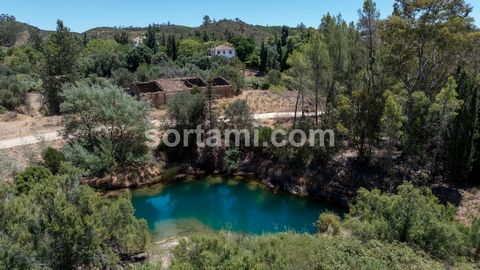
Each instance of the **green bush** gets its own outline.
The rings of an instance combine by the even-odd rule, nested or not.
[[[430,259],[425,253],[413,249],[403,244],[385,243],[378,241],[372,241],[362,242],[354,238],[344,239],[336,237],[332,238],[302,234],[280,233],[282,234],[266,235],[258,237],[219,234],[209,235],[198,235],[182,241],[175,249],[171,269],[333,269],[444,269],[443,265]]]
[[[76,85],[69,85],[64,88],[64,101],[61,105],[62,112],[66,114],[64,118],[65,126],[63,134],[68,141],[63,152],[65,160],[93,174],[101,174],[107,171],[114,170],[116,165],[125,165],[146,162],[149,150],[146,144],[148,140],[145,133],[150,129],[150,124],[147,118],[149,107],[145,102],[139,101],[128,95],[121,89],[106,82],[96,83],[81,82]],[[77,117],[80,113],[83,117]]]
[[[134,210],[127,194],[114,198],[105,198],[87,186],[78,184],[80,180],[78,170],[64,166],[61,171],[70,173],[59,176],[52,176],[47,169],[39,167],[31,167],[21,174],[24,179],[35,178],[30,184],[28,193],[16,194],[14,184],[0,183],[0,203],[1,209],[0,232],[0,269],[118,269],[120,265],[120,260],[145,251],[149,238],[146,222],[137,220],[134,215]]]
[[[262,84],[262,80],[261,80],[257,78],[253,78],[248,81],[248,84],[252,89],[256,90],[260,89],[260,88]]]
[[[270,83],[268,81],[264,81],[264,83],[263,81],[260,87],[261,90],[268,90],[270,87]]]
[[[16,176],[14,182],[16,190],[18,194],[28,193],[33,186],[41,182],[50,180],[53,176],[51,172],[47,168],[40,166],[30,166],[22,172]]]
[[[14,76],[0,76],[0,106],[1,106],[9,110],[13,110],[19,106],[24,105],[26,101],[27,91],[26,87]]]
[[[468,254],[469,245],[464,239],[463,231],[466,231],[461,225],[455,222],[456,209],[450,205],[445,206],[439,203],[438,199],[433,195],[430,189],[424,188],[416,188],[409,184],[404,184],[398,188],[398,194],[383,194],[378,190],[368,191],[364,189],[359,190],[356,202],[351,208],[344,225],[351,230],[353,234],[365,240],[374,239],[405,242],[413,246],[417,246],[438,257],[445,259]]]
[[[283,74],[280,71],[276,70],[269,70],[267,78],[268,78],[268,82],[273,85],[280,85],[282,81],[281,75]]]
[[[63,153],[56,149],[49,147],[42,152],[43,165],[50,170],[53,174],[57,174],[60,168],[61,164],[65,159]]]
[[[242,155],[241,151],[237,148],[233,147],[225,151],[224,162],[225,162],[225,166],[227,170],[232,171],[237,170],[240,166]]]
[[[3,113],[7,112],[7,110],[4,106],[0,105],[0,114],[5,114]]]
[[[326,212],[321,214],[317,223],[317,229],[319,233],[326,233],[334,235],[337,235],[340,231],[341,228],[339,216],[335,214],[330,212]]]

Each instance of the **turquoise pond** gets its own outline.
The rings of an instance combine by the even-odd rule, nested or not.
[[[271,192],[256,181],[213,178],[202,180],[167,186],[160,186],[137,190],[132,193],[132,202],[137,217],[147,220],[150,230],[156,240],[174,236],[183,235],[199,232],[226,230],[238,233],[257,234],[289,231],[315,233],[315,223],[320,213],[326,211],[332,211],[342,215],[342,210],[322,201],[304,199],[281,193],[277,194]]]

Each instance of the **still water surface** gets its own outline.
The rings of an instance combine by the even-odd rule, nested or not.
[[[132,193],[132,203],[135,209],[137,217],[147,220],[149,227],[155,239],[161,239],[173,236],[182,235],[198,232],[228,230],[236,233],[257,234],[290,231],[314,233],[316,220],[321,212],[330,211],[343,214],[342,210],[322,201],[304,199],[281,193],[276,195],[255,181],[232,179],[209,178],[201,181],[197,181],[167,186],[160,186],[137,190]]]

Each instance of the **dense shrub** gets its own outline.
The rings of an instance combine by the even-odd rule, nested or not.
[[[447,258],[467,254],[468,245],[465,241],[462,232],[466,230],[454,221],[456,210],[452,205],[445,206],[439,203],[438,199],[433,195],[430,189],[424,188],[416,188],[409,184],[404,184],[398,188],[398,194],[383,194],[378,190],[368,191],[364,189],[359,190],[356,202],[351,208],[345,224],[351,230],[353,234],[365,240],[374,239],[405,242],[411,245],[419,247],[441,258]]]
[[[62,168],[71,173],[53,177],[42,169],[35,167],[26,170],[22,175],[36,175],[35,183],[31,183],[29,192],[16,195],[13,191],[12,184],[0,183],[0,244],[0,269],[116,269],[121,258],[126,258],[144,251],[149,238],[146,222],[134,219],[134,211],[129,198],[125,195],[117,198],[104,198],[87,186],[78,185],[79,178],[75,168]]]
[[[243,129],[250,129],[253,124],[253,116],[250,108],[245,100],[236,100],[229,104],[225,111],[225,116],[228,121],[230,126],[238,130]]]
[[[262,82],[261,80],[257,78],[252,78],[254,79],[249,79],[247,82],[249,87],[255,90],[256,90],[260,89]]]
[[[268,90],[270,87],[270,83],[267,81],[263,81],[260,87],[261,90]]]
[[[0,106],[2,106],[9,110],[13,110],[19,106],[25,104],[27,91],[26,87],[14,76],[0,76]]]
[[[174,251],[174,256],[172,269],[403,269],[443,269],[442,265],[428,258],[424,253],[414,250],[403,244],[392,244],[375,241],[362,242],[355,239],[330,238],[318,236],[283,233],[282,234],[268,235],[259,237],[237,236],[228,235],[195,236],[188,240],[184,240]]]
[[[24,193],[28,193],[33,186],[43,181],[47,181],[52,178],[52,174],[47,168],[40,166],[31,166],[26,169],[15,177],[14,185],[16,190],[18,194]]]
[[[269,70],[267,78],[268,78],[268,82],[273,85],[280,85],[282,81],[281,75],[283,74],[280,71],[276,70]]]
[[[204,96],[200,94],[195,94],[185,91],[175,95],[168,103],[168,111],[171,117],[175,118],[176,126],[180,128],[195,128],[199,125],[203,124],[205,120],[206,116],[206,101]]]
[[[67,114],[64,118],[65,126],[63,133],[68,142],[63,151],[66,160],[93,174],[98,174],[115,169],[115,166],[146,161],[148,150],[146,133],[150,127],[147,117],[149,108],[147,104],[128,95],[121,89],[103,81],[102,85],[82,83],[65,87],[64,92],[65,101],[61,106],[61,111]]]
[[[242,157],[242,153],[238,148],[234,147],[231,148],[225,151],[224,161],[225,165],[225,168],[229,171],[233,171],[239,169]]]
[[[331,234],[336,235],[339,233],[341,228],[339,216],[335,214],[330,212],[325,212],[327,213],[322,213],[319,218],[317,225],[317,228],[318,232],[323,233],[327,233]]]
[[[42,151],[42,153],[43,165],[50,170],[53,174],[57,174],[60,168],[61,164],[64,160],[64,155],[59,150],[49,147]]]

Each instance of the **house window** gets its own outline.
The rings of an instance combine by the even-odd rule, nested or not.
[[[230,56],[232,54],[232,50],[230,50],[229,52]]]
[[[224,56],[226,53],[226,51],[223,51]]]
[[[220,51],[217,51],[218,56],[220,53]]]

